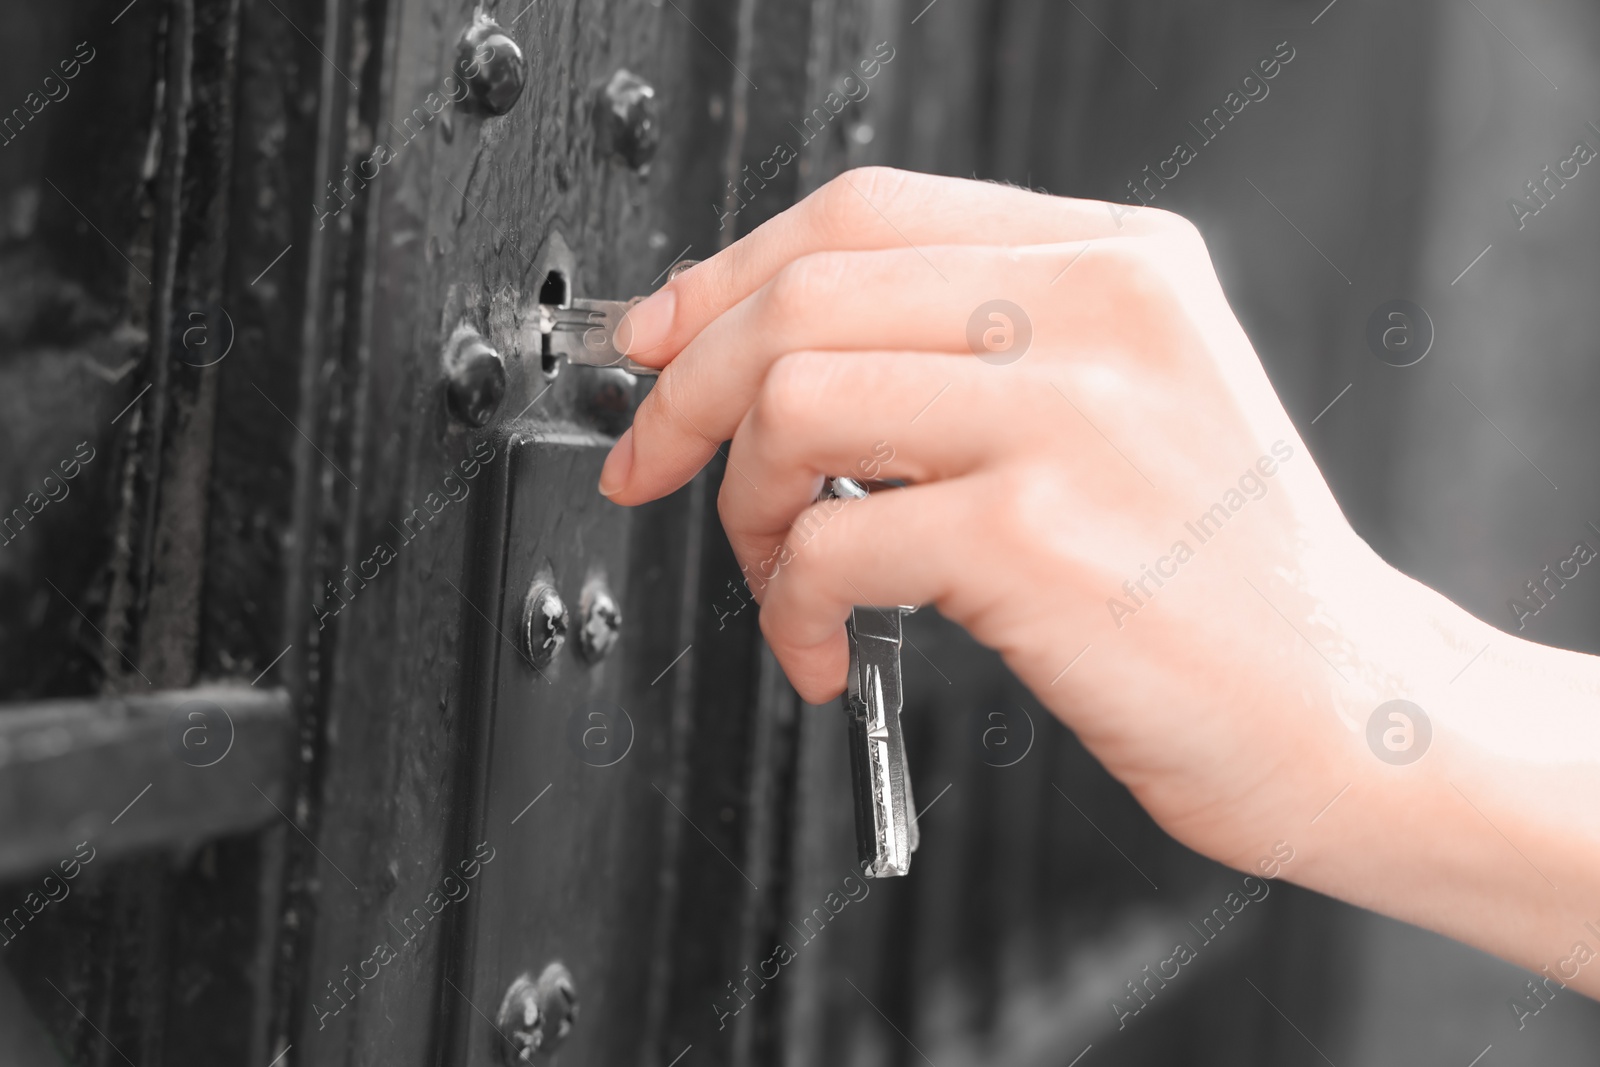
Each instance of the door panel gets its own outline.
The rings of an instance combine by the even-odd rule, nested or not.
[[[630,676],[644,665],[630,655],[629,629],[652,624],[625,611],[617,642],[598,663],[585,660],[583,628],[604,632],[604,617],[583,607],[604,587],[619,605],[631,605],[628,560],[629,517],[619,509],[588,506],[611,438],[574,429],[514,428],[506,443],[509,503],[501,509],[504,568],[500,579],[467,593],[488,616],[471,626],[490,688],[477,713],[487,718],[488,745],[480,775],[486,791],[482,819],[469,839],[490,849],[495,861],[485,866],[463,934],[460,994],[491,1017],[518,975],[537,977],[556,960],[571,971],[581,1016],[565,1046],[580,1061],[617,1062],[637,1057],[639,1032],[591,1021],[644,1016],[649,977],[640,949],[654,943],[662,852],[659,781],[668,780],[671,760],[668,693]],[[529,613],[525,593],[536,585],[563,599],[571,621],[565,641],[548,661],[535,660],[520,644]],[[452,1012],[464,1034],[465,1064],[499,1064],[505,1039],[476,1012]],[[532,605],[536,623],[548,601]],[[573,378],[599,373],[571,368]]]

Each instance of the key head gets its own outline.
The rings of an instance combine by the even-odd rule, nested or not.
[[[620,301],[574,298],[566,308],[539,303],[530,317],[527,341],[540,350],[547,343],[551,353],[564,357],[570,365],[617,368],[639,376],[659,376],[659,369],[645,366],[630,359],[618,350],[615,343],[616,330],[626,312],[642,298]]]

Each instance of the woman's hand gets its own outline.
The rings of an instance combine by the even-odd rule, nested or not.
[[[1471,765],[1483,710],[1447,702],[1447,685],[1493,637],[1515,644],[1382,563],[1350,529],[1232,314],[1195,228],[1167,212],[1045,196],[992,184],[873,169],[849,172],[636,306],[618,331],[619,348],[664,372],[606,463],[600,489],[615,502],[634,505],[676,490],[731,438],[719,503],[728,536],[761,607],[762,631],[802,697],[817,703],[840,693],[848,666],[844,622],[853,605],[932,604],[994,650],[1175,837],[1209,856],[1250,869],[1281,840],[1299,855],[1287,876],[1515,956],[1529,950],[1482,928],[1482,895],[1526,890],[1476,820],[1487,810],[1512,820],[1528,813],[1495,807],[1486,790],[1522,770]],[[1391,766],[1368,745],[1368,719],[1382,701],[1420,698],[1435,715],[1435,744],[1451,749],[1421,769]],[[859,502],[814,502],[827,474],[906,481]],[[1452,863],[1414,847],[1419,817],[1464,843]],[[1552,899],[1516,936],[1559,944],[1566,918]],[[1517,684],[1523,669],[1510,654],[1485,656],[1478,681]],[[1461,782],[1480,782],[1481,812],[1460,804]],[[1411,900],[1391,883],[1415,887],[1433,878],[1438,892]],[[1461,888],[1461,871],[1490,870],[1482,886]],[[1593,880],[1593,842],[1581,860]]]
[[[1242,829],[1238,808],[1277,807],[1317,733],[1339,730],[1332,708],[1337,675],[1279,612],[1304,620],[1312,599],[1305,558],[1320,552],[1350,581],[1379,582],[1383,568],[1349,531],[1229,310],[1196,230],[1168,213],[1044,196],[991,184],[880,170],[852,171],[635,307],[619,336],[632,358],[666,368],[606,466],[601,489],[618,503],[637,504],[677,489],[731,438],[719,504],[727,534],[760,603],[763,632],[799,692],[814,703],[839,694],[847,668],[844,621],[853,605],[930,603],[995,650],[1172,831],[1204,851],[1226,855],[1261,844]],[[815,502],[824,474],[906,480],[911,486],[845,505]]]

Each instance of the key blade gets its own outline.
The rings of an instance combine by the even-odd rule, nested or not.
[[[847,625],[851,657],[846,706],[849,719],[853,790],[855,799],[858,854],[870,877],[900,876],[908,873],[911,855],[919,843],[901,725],[902,694],[900,657],[902,614],[900,610],[857,607]]]

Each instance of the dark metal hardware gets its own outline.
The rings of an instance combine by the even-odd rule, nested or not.
[[[493,115],[504,115],[515,105],[524,91],[526,79],[526,63],[521,49],[497,23],[480,13],[458,42],[457,73],[464,78],[470,89],[470,100],[475,108]]]
[[[616,157],[636,171],[644,170],[656,154],[660,139],[658,111],[654,88],[642,78],[625,69],[619,69],[597,90],[594,105],[594,120],[600,154]]]
[[[533,1063],[537,1053],[551,1053],[564,1041],[577,1021],[579,1009],[575,988],[570,972],[559,961],[548,965],[536,980],[526,973],[515,979],[505,994],[498,1014],[498,1027],[509,1043],[502,1043],[503,1059],[509,1065]]]
[[[581,595],[582,624],[578,637],[579,652],[588,663],[596,663],[608,653],[618,640],[622,624],[621,610],[602,578],[596,577],[587,584]]]
[[[497,410],[506,390],[506,374],[503,358],[469,327],[461,326],[452,336],[446,347],[443,359],[449,406],[455,416],[475,428],[486,425]]]
[[[523,649],[536,669],[541,669],[551,662],[564,644],[570,624],[569,616],[565,603],[550,582],[543,578],[537,578],[531,583],[525,598],[522,616]]]

